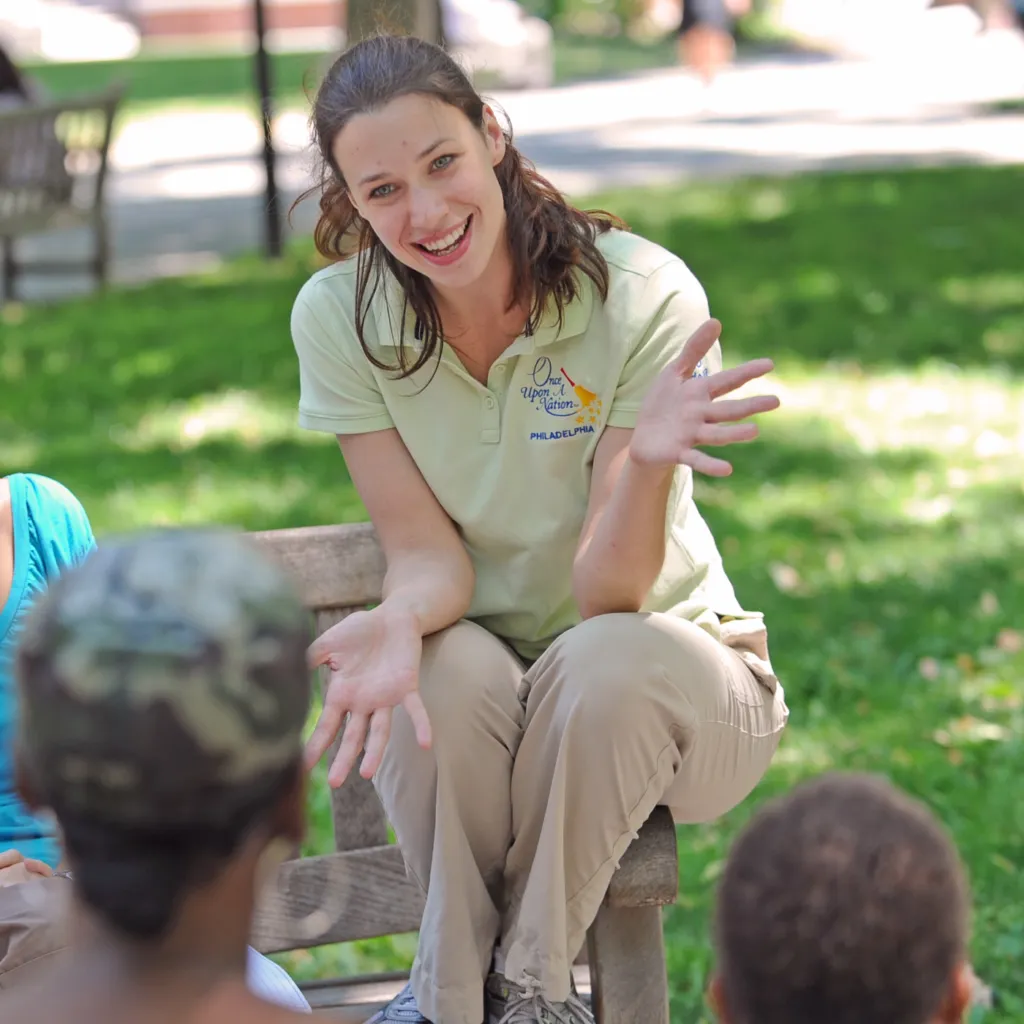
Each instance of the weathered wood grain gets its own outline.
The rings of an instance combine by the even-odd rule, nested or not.
[[[256,532],[249,535],[290,573],[305,604],[314,610],[363,606],[380,600],[385,568],[385,560],[372,525],[368,523],[357,523]]]
[[[660,907],[621,908],[604,906],[588,933],[589,968],[593,988],[592,1003],[598,1024],[669,1024],[668,986]]]
[[[418,930],[423,908],[423,895],[416,883],[407,878],[401,854],[397,846],[389,845],[284,862],[276,879],[261,896],[252,935],[252,946],[264,952],[275,952]]]
[[[614,907],[660,906],[674,903],[678,894],[678,859],[675,826],[668,808],[657,807],[639,832],[638,837],[627,849],[616,872],[612,877],[606,899],[608,905]]]

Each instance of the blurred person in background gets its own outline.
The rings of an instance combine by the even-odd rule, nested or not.
[[[24,77],[12,59],[1,40],[0,43],[0,110],[5,106],[20,106],[30,101],[30,91]]]
[[[682,18],[679,29],[679,57],[684,66],[691,68],[705,85],[710,86],[721,69],[732,61],[735,51],[733,29],[736,20],[749,12],[752,0],[683,0]]]
[[[29,892],[14,886],[18,883],[51,877],[62,858],[60,838],[50,814],[33,813],[15,790],[13,743],[18,717],[18,702],[12,671],[14,651],[25,616],[51,583],[85,559],[94,549],[94,538],[86,512],[76,497],[63,485],[42,475],[20,473],[0,478],[0,989],[11,988],[40,968],[52,966],[54,956],[67,946],[60,902],[51,895],[66,884],[57,878]],[[309,1007],[295,983],[277,964],[249,950],[249,980],[253,990],[286,1006],[304,1010]]]
[[[301,839],[305,828],[302,733],[309,707],[308,618],[283,572],[240,537],[221,531],[166,531],[106,542],[50,586],[25,621],[16,656],[20,704],[16,749],[18,787],[26,805],[52,809],[64,840],[69,871],[61,876],[16,884],[26,905],[43,899],[66,910],[68,948],[33,979],[0,994],[0,1018],[7,1024],[210,1024],[225,1021],[282,1024],[309,1018],[257,998],[246,985],[248,939],[260,878]]]
[[[44,92],[36,81],[21,70],[12,57],[9,51],[0,39],[0,111],[6,107],[20,107],[35,102],[43,101],[46,97]]]

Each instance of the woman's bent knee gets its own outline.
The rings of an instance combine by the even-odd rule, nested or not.
[[[724,673],[723,660],[727,654],[713,637],[688,621],[657,613],[614,613],[589,619],[560,636],[533,668],[528,677],[532,684],[555,685],[570,700],[584,699],[590,714],[605,714],[622,728],[646,701],[676,709],[677,714],[689,718],[701,692],[719,686]]]
[[[463,766],[471,768],[475,757],[488,757],[490,749],[498,756],[514,757],[522,728],[523,710],[517,694],[522,674],[521,666],[499,640],[477,625],[462,621],[425,639],[418,686],[431,723],[433,739],[430,751],[419,747],[410,718],[402,707],[394,711],[392,731],[377,782],[423,786],[432,786],[439,760],[457,771]]]
[[[445,744],[450,737],[454,742],[465,741],[467,733],[479,730],[502,736],[509,735],[521,729],[522,711],[518,696],[523,669],[510,650],[499,640],[480,626],[467,621],[460,622],[425,639],[420,674],[420,692],[431,721],[436,745]]]

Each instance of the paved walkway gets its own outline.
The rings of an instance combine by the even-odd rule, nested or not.
[[[1024,163],[1024,106],[1004,102],[1024,99],[1024,37],[1014,33],[992,33],[963,45],[859,60],[793,55],[753,59],[728,70],[707,94],[675,68],[622,79],[495,96],[514,124],[518,144],[555,183],[576,196],[602,188],[731,175],[783,174],[815,169],[958,162]],[[116,279],[130,281],[199,269],[261,244],[263,185],[258,122],[241,110],[198,110],[155,115],[124,124],[114,147],[110,191]],[[304,112],[283,112],[276,122],[281,181],[288,203],[310,183],[312,164]],[[84,286],[73,280],[26,282],[26,298],[66,294]],[[316,213],[312,200],[297,210],[293,230],[308,233]],[[86,239],[50,239],[39,243],[69,251]]]

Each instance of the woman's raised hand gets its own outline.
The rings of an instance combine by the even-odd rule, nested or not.
[[[765,395],[739,399],[725,399],[721,397],[770,372],[775,366],[770,359],[758,359],[703,377],[692,376],[700,361],[712,347],[721,333],[721,323],[710,318],[690,336],[680,354],[657,376],[644,400],[630,440],[629,457],[638,465],[655,469],[686,464],[696,471],[713,476],[728,476],[732,471],[731,463],[698,450],[698,446],[720,446],[753,440],[759,432],[756,424],[736,422],[777,408],[780,404],[777,396]]]

